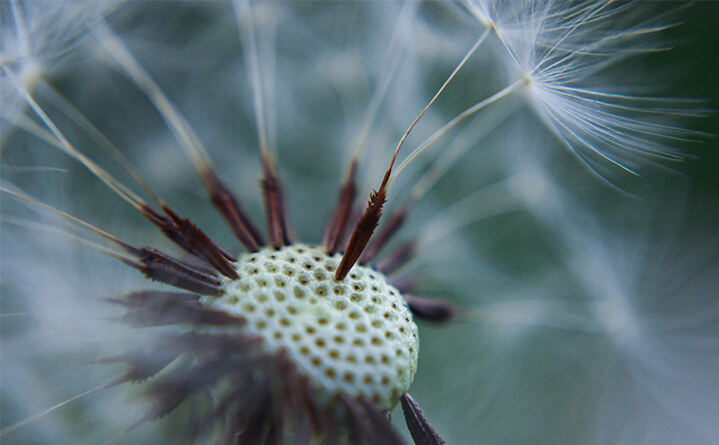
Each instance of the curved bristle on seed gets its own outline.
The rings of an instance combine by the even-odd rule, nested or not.
[[[335,279],[339,281],[344,279],[359,259],[378,225],[382,215],[382,210],[387,197],[385,188],[381,187],[379,190],[372,193],[366,209],[364,213],[356,225],[346,249],[341,262],[335,274]]]
[[[210,309],[245,319],[247,323],[239,327],[244,334],[263,338],[262,349],[267,354],[284,353],[301,375],[307,376],[319,402],[325,406],[336,404],[339,394],[355,399],[371,395],[374,406],[381,410],[389,410],[397,404],[400,395],[407,391],[416,372],[418,344],[417,328],[407,305],[398,290],[389,285],[382,275],[364,266],[355,266],[352,276],[340,282],[324,272],[324,266],[338,263],[341,255],[328,255],[323,247],[299,244],[294,244],[277,249],[265,248],[254,253],[241,255],[236,264],[238,280],[222,279],[223,296],[202,296],[199,302]]]

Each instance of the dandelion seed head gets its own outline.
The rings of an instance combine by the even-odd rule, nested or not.
[[[368,396],[382,410],[392,409],[410,386],[416,372],[419,345],[417,329],[406,303],[397,289],[388,284],[382,274],[365,266],[354,267],[346,280],[334,281],[334,274],[341,258],[337,255],[329,256],[323,248],[300,243],[277,250],[265,249],[239,257],[236,267],[239,280],[226,280],[224,294],[218,297],[206,296],[201,300],[204,305],[247,319],[247,324],[241,329],[249,335],[262,337],[265,350],[272,355],[283,349],[301,373],[308,376],[322,403],[336,403],[335,397],[342,392],[353,397]]]

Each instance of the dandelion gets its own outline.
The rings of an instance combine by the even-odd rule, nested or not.
[[[172,242],[197,259],[178,260],[157,249],[135,246],[66,213],[44,205],[22,193],[4,187],[5,193],[43,208],[98,236],[105,244],[79,238],[81,242],[142,272],[146,277],[190,293],[144,290],[108,299],[128,310],[119,320],[138,329],[182,324],[195,326],[191,331],[144,341],[144,346],[93,361],[97,363],[124,363],[127,369],[122,375],[97,388],[71,398],[54,407],[5,427],[1,433],[6,436],[71,401],[125,383],[153,379],[146,393],[153,405],[126,432],[147,421],[165,417],[186,400],[215,392],[216,406],[194,422],[188,434],[198,439],[208,436],[219,442],[309,442],[313,436],[332,442],[400,442],[385,416],[401,399],[412,434],[419,440],[442,442],[407,391],[415,373],[419,348],[416,325],[399,290],[389,284],[381,271],[357,265],[346,279],[332,279],[338,266],[337,247],[342,241],[346,219],[333,221],[324,248],[294,242],[284,203],[284,193],[267,146],[261,91],[255,98],[263,171],[262,187],[267,215],[268,240],[267,244],[213,168],[199,140],[180,113],[109,28],[101,23],[92,31],[117,64],[150,98],[198,169],[213,202],[250,254],[237,258],[224,251],[190,221],[178,215],[153,192],[108,140],[103,139],[108,149],[160,207],[162,214],[74,146],[9,65],[4,74],[45,128],[26,126],[84,165],[94,175],[164,233]],[[258,91],[260,86],[254,41],[247,39],[248,69]],[[426,304],[416,296],[409,303],[433,316],[437,303]],[[248,3],[236,5],[238,23],[247,25]],[[339,207],[350,208],[352,198],[344,198]],[[93,131],[87,119],[80,119],[80,124]]]
[[[533,2],[527,11],[511,1],[467,4],[480,26],[453,4],[237,3],[128,4],[77,14],[69,3],[54,23],[71,37],[48,48],[30,41],[50,36],[26,31],[33,3],[3,4],[3,28],[27,43],[5,45],[2,63],[2,91],[15,105],[2,115],[12,130],[3,136],[3,258],[3,318],[3,440],[23,442],[372,443],[445,443],[512,437],[506,426],[531,421],[556,426],[555,434],[531,425],[522,431],[545,432],[545,440],[591,437],[592,425],[609,429],[613,419],[583,406],[591,425],[563,425],[547,412],[567,413],[572,385],[552,384],[564,392],[540,405],[546,389],[529,386],[568,375],[543,363],[548,380],[520,370],[538,357],[531,336],[552,340],[553,356],[564,361],[569,339],[546,332],[594,333],[616,344],[630,363],[655,358],[632,302],[609,266],[623,251],[602,256],[603,234],[569,219],[576,214],[599,219],[562,190],[571,187],[545,164],[551,144],[531,131],[532,123],[511,98],[522,90],[551,132],[601,175],[597,160],[634,173],[636,155],[674,159],[662,142],[689,135],[678,127],[649,123],[647,116],[667,117],[674,109],[638,107],[655,101],[592,85],[602,70],[638,48],[633,40],[663,27],[622,23],[625,7],[590,3]],[[494,255],[484,254],[467,227],[503,219],[542,226],[563,260],[529,278],[501,270]],[[554,273],[569,273],[589,295],[588,302],[552,295]],[[504,61],[510,74],[484,73],[489,86],[461,91],[486,59]],[[20,60],[56,61],[64,71],[25,69]],[[437,65],[448,71],[439,87],[423,77]],[[538,276],[546,295],[521,299]],[[714,433],[707,421],[688,427],[701,439]],[[470,25],[458,32],[443,22],[459,18]],[[698,399],[693,388],[680,406],[692,409]],[[596,280],[587,270],[603,270],[607,280]],[[649,378],[669,362],[655,361]],[[399,239],[398,231],[416,231],[412,238]],[[696,376],[712,367],[688,367]],[[639,434],[653,426],[644,416]],[[265,230],[256,222],[264,207]],[[424,162],[432,146],[437,158]],[[487,147],[502,155],[493,161]],[[389,415],[399,405],[403,415]]]

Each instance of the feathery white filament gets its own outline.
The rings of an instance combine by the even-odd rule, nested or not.
[[[511,94],[527,83],[526,79],[521,79],[509,85],[500,91],[489,97],[479,102],[458,115],[447,123],[434,133],[410,153],[399,165],[390,179],[389,184],[418,156],[432,144],[454,127],[473,115],[490,105]]]
[[[13,72],[6,68],[4,68],[5,73],[10,79],[20,95],[21,95],[36,114],[49,129],[57,140],[58,144],[52,144],[80,162],[89,170],[120,196],[134,206],[140,206],[145,204],[141,198],[99,166],[76,149],[67,139],[45,112],[33,98]]]
[[[90,395],[106,388],[108,385],[102,385],[78,394],[44,410],[0,430],[0,437],[4,436],[14,431],[40,419],[48,414],[61,408],[74,401]]]
[[[376,88],[365,111],[351,150],[351,159],[358,159],[360,158],[372,125],[376,117],[380,105],[385,97],[387,90],[394,79],[400,65],[404,48],[400,45],[401,37],[407,30],[409,19],[413,15],[418,4],[417,2],[406,2],[402,7],[399,18],[387,49],[387,53],[384,58],[388,61],[380,79],[378,88]]]
[[[557,137],[569,148],[586,167],[604,179],[614,168],[633,174],[639,174],[638,168],[652,159],[679,160],[680,156],[668,147],[668,142],[691,140],[695,134],[671,123],[669,117],[682,117],[697,114],[686,102],[622,93],[618,86],[607,81],[607,69],[639,53],[655,50],[639,39],[666,29],[670,24],[635,21],[621,28],[614,27],[613,20],[621,15],[631,16],[632,3],[598,2],[580,2],[570,5],[550,0],[535,1],[525,8],[511,2],[487,0],[469,0],[468,7],[483,25],[492,27],[503,48],[499,55],[504,58],[511,77],[527,77],[530,102],[537,114]]]

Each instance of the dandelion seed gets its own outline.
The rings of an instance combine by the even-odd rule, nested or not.
[[[499,51],[506,62],[510,79],[524,79],[529,100],[538,115],[586,167],[611,182],[612,171],[621,170],[633,174],[648,161],[677,161],[682,156],[668,145],[673,142],[691,140],[695,134],[673,123],[671,117],[696,115],[697,111],[686,108],[686,102],[630,93],[628,87],[612,83],[617,76],[610,73],[610,69],[638,55],[663,48],[646,46],[647,36],[665,30],[669,25],[656,18],[642,21],[640,14],[631,10],[636,5],[608,2],[579,2],[571,6],[550,0],[534,2],[527,9],[511,2],[495,1],[469,1],[468,8],[484,26],[492,30],[501,44]],[[621,23],[621,28],[613,27],[617,16],[638,15],[633,24]]]

